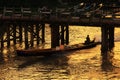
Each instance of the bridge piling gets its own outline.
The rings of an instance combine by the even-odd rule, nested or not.
[[[64,24],[62,25],[61,26],[61,43],[62,45],[67,44],[68,46],[69,42],[69,26],[65,24]]]
[[[42,43],[46,42],[45,41],[45,24],[43,22],[42,27]]]
[[[101,27],[102,33],[102,43],[101,48],[102,62],[102,66],[104,66],[110,64],[110,62],[108,58],[108,41],[109,43],[108,36],[108,27],[103,26]]]
[[[65,41],[64,36],[65,35],[64,32],[65,34],[64,25],[61,25],[61,45],[64,45]]]
[[[36,35],[37,45],[39,45],[40,41],[40,36],[39,35],[40,31],[39,33],[40,28],[39,24],[36,24],[35,29],[36,27]]]
[[[113,55],[110,54],[114,54],[112,52],[112,50],[114,46],[114,27],[112,27],[112,28],[107,26],[103,26],[101,27],[102,35],[102,41],[101,48],[102,62],[103,60],[102,65],[112,65],[112,61]]]
[[[10,45],[10,26],[12,25],[7,25],[7,46],[9,49]]]
[[[68,46],[69,42],[69,27],[70,26],[66,25],[66,43]]]
[[[1,50],[4,46],[3,35],[1,38],[1,48],[0,46]]]
[[[25,49],[28,49],[29,48],[28,39],[28,25],[26,23],[24,26],[24,33],[25,39],[24,37],[25,41]]]
[[[66,24],[62,24],[60,28],[60,24],[52,24],[50,25],[51,29],[51,47],[53,48],[57,46],[60,46],[60,44],[62,45],[67,44],[68,46],[69,42],[69,26]],[[61,32],[60,33],[60,31],[61,31]],[[60,42],[60,41],[61,41],[62,42]]]
[[[19,42],[22,43],[22,35],[23,31],[22,26],[19,22]]]
[[[109,29],[109,50],[112,50],[114,46],[114,27],[112,25]]]
[[[31,47],[35,46],[34,45],[34,27],[32,23],[30,26],[30,38],[31,36],[30,40],[31,38],[30,43]]]
[[[17,25],[13,25],[13,41],[15,45],[16,43],[16,38],[17,40],[16,35],[16,29]]]
[[[60,34],[59,33],[59,24],[52,24],[50,25],[51,29],[51,48],[56,48],[54,47],[59,46],[60,42],[59,41]]]

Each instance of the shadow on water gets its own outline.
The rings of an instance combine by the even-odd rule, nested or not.
[[[113,50],[109,51],[108,51],[104,53],[102,53],[102,62],[101,66],[102,70],[107,72],[112,71],[116,68],[118,68],[114,66],[113,62],[114,54]]]
[[[114,70],[115,66],[110,63],[102,63],[101,67],[103,71],[110,72]]]
[[[5,60],[4,61],[4,56],[3,49],[0,49],[0,64],[3,64]]]
[[[4,62],[3,54],[0,52],[0,64]]]
[[[19,60],[23,59],[25,61],[21,64],[19,64],[18,69],[26,68],[27,67],[33,64],[35,64],[43,59],[42,58],[42,57],[37,58],[37,57],[32,58],[34,57],[25,57],[23,58],[22,58]],[[26,58],[26,59],[25,60],[25,58]]]
[[[18,70],[20,70],[24,68],[28,68],[26,67],[33,65],[37,63],[44,65],[49,65],[58,66],[62,65],[62,66],[66,65],[64,66],[68,65],[67,61],[69,60],[68,57],[64,56],[65,55],[61,55],[57,54],[59,55],[54,55],[44,56],[40,56],[28,57],[24,57],[24,62],[22,64],[18,65]]]

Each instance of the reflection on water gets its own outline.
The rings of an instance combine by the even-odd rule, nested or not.
[[[105,53],[102,53],[103,55],[102,55],[102,63],[101,63],[101,67],[104,71],[109,71],[114,69],[113,59],[114,59],[114,52],[109,51]],[[105,55],[104,55],[105,54]]]
[[[116,42],[115,43],[115,47],[112,54],[109,55],[113,56],[108,58],[111,58],[109,59],[112,64],[113,65],[104,65],[102,61],[101,52],[100,50],[101,46],[102,45],[98,45],[97,47],[91,49],[72,51],[74,52],[66,52],[63,55],[59,53],[56,55],[51,56],[47,57],[40,56],[32,57],[23,57],[15,56],[15,54],[14,49],[17,47],[21,48],[24,46],[17,44],[17,46],[15,47],[11,46],[10,49],[5,48],[3,57],[4,59],[4,63],[1,63],[2,61],[0,63],[0,80],[120,80],[120,46],[119,48],[120,42]],[[84,27],[86,28],[80,27],[70,27],[70,44],[79,43],[83,42],[84,41],[87,34],[90,34],[91,39],[92,38],[96,37],[99,42],[100,36],[100,28],[92,28]],[[46,44],[50,43],[50,38],[49,40],[47,36],[46,43]],[[47,33],[45,34],[49,36],[49,32],[50,31],[46,30]],[[118,41],[120,39],[116,38],[117,40]],[[117,33],[116,35],[118,35]],[[0,55],[2,55],[1,53]],[[111,57],[115,57],[113,58]],[[0,59],[2,59],[1,57]],[[114,53],[114,56],[113,55]]]

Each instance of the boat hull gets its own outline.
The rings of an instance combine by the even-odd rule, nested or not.
[[[97,41],[96,43],[92,43],[87,45],[81,44],[70,45],[65,47],[64,49],[58,49],[54,48],[44,49],[36,49],[22,50],[16,50],[17,57],[18,56],[47,56],[60,53],[72,51],[77,50],[87,49],[95,47],[98,43],[99,44]]]

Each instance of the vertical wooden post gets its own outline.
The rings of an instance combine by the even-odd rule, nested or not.
[[[101,48],[102,62],[102,67],[105,68],[106,68],[106,64],[107,66],[111,66],[112,64],[110,56],[111,58],[110,54],[109,47],[110,42],[109,44],[109,27],[105,26],[103,26],[101,27],[102,35],[102,43]]]
[[[0,49],[4,48],[3,47],[3,33],[1,32],[2,31],[4,30],[0,30],[0,33],[1,31],[0,37],[1,38],[0,41]],[[5,28],[5,25],[4,27],[3,22],[0,22],[0,25],[1,29]]]
[[[68,46],[69,42],[69,27],[70,26],[66,25],[66,43]]]
[[[108,57],[108,41],[109,43],[108,36],[108,30],[107,26],[103,26],[101,27],[102,35],[102,42],[101,49],[102,61],[102,65],[105,65],[109,62]]]
[[[13,41],[15,45],[16,43],[16,38],[17,40],[16,35],[16,25],[13,25]]]
[[[108,36],[108,30],[107,26],[102,26],[101,29],[102,33],[101,38],[102,36],[102,40],[101,51],[103,53],[108,51],[108,41],[109,43]]]
[[[29,48],[28,39],[28,25],[26,25],[24,26],[24,30],[25,34],[24,32],[25,40],[25,49],[28,49]]]
[[[1,50],[4,46],[4,44],[3,37],[5,36],[2,36],[1,39]]]
[[[40,31],[39,26],[39,24],[36,24],[36,31],[37,41],[37,45],[39,45],[39,39],[40,41],[39,33],[39,29]]]
[[[52,24],[50,25],[51,27],[51,47],[54,48],[57,46],[59,46],[59,35],[60,37],[59,32],[59,25],[57,24]]]
[[[2,51],[3,51],[4,44],[3,39],[3,34],[4,33],[0,34],[0,61],[3,61],[4,60]],[[1,29],[5,28],[6,27],[2,24],[4,23],[0,23]],[[5,30],[0,30],[0,31],[4,31]]]
[[[64,45],[64,25],[61,25],[61,44]]]
[[[112,50],[114,46],[114,27],[112,25],[109,29],[109,50]]]
[[[30,43],[31,43],[31,47],[33,47],[34,43],[34,33],[33,35],[34,31],[34,26],[33,25],[29,26],[32,27],[30,29],[31,33],[30,31],[31,38]]]
[[[22,42],[22,31],[23,33],[22,29],[22,26],[23,25],[19,24],[19,40],[21,44]]]
[[[7,28],[7,47],[10,47],[10,25],[8,25]]]
[[[45,24],[42,24],[42,43],[46,42],[45,41]]]
[[[114,49],[114,28],[115,27],[111,26],[109,28],[109,53],[110,51],[108,58],[109,58],[109,62],[111,66],[112,65],[114,56],[113,47]]]

